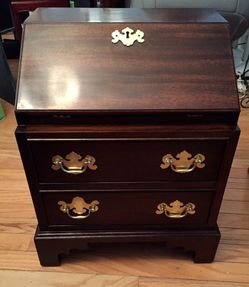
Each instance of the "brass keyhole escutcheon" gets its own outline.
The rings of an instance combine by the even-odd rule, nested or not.
[[[128,27],[127,27],[120,32],[119,30],[114,30],[116,31],[112,32],[112,43],[117,44],[119,41],[123,43],[123,45],[127,46],[127,47],[131,46],[136,42],[140,43],[144,43],[144,32],[143,32],[140,30],[139,29],[135,31],[132,29]]]

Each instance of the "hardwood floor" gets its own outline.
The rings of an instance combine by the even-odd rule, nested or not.
[[[249,286],[249,176],[248,172],[249,162],[249,109],[242,110],[240,118],[240,125],[242,132],[232,169],[227,186],[218,222],[222,233],[222,237],[214,263],[210,264],[196,264],[192,262],[191,255],[178,250],[165,249],[163,245],[138,244],[122,245],[98,245],[93,249],[64,256],[61,267],[41,267],[38,260],[33,241],[36,224],[36,220],[25,176],[14,136],[14,132],[16,125],[12,106],[4,103],[7,116],[4,120],[0,121],[0,287],[28,286],[59,286],[63,287],[70,286],[125,286],[154,287],[171,286],[178,287],[182,286],[229,287],[240,287]]]

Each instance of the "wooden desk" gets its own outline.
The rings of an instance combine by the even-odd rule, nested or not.
[[[234,72],[228,23],[213,10],[185,9],[76,9],[50,9],[40,9],[33,13],[25,25],[23,50],[17,97],[16,114],[18,125],[16,135],[39,224],[35,238],[36,247],[42,265],[59,265],[59,255],[74,249],[84,249],[89,244],[100,242],[166,242],[170,246],[182,247],[195,253],[194,262],[211,262],[214,258],[220,237],[217,219],[239,135],[237,124],[239,105]],[[130,40],[137,40],[130,46]]]

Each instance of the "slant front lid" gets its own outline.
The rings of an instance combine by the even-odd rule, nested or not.
[[[224,19],[212,10],[198,10],[182,9],[178,10],[150,9],[145,10],[133,9],[41,9],[35,12],[26,24],[24,33],[16,113],[59,111],[65,111],[86,113],[97,112],[124,113],[144,112],[157,113],[173,111],[207,111],[239,111],[228,25]]]

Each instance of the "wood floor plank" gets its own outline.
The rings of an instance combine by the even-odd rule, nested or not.
[[[227,188],[235,190],[240,189],[249,190],[249,183],[248,179],[231,178],[228,179]]]
[[[223,213],[221,212],[218,217],[218,223],[220,227],[229,227],[245,229],[249,229],[249,215],[247,214],[236,214],[236,215],[228,213]]]
[[[28,192],[28,187],[23,171],[19,170],[13,170],[11,174],[10,174],[9,170],[1,170],[0,174],[1,190],[8,191],[10,190],[15,191],[22,191]]]
[[[12,223],[6,223],[6,222],[2,224],[0,222],[0,233],[5,233],[20,234],[24,233],[31,234],[33,235],[35,232],[37,224],[36,220],[34,223],[29,223],[31,222],[25,223],[16,222]]]
[[[62,273],[51,272],[47,272],[7,271],[0,271],[0,287],[18,287],[22,286],[27,287],[59,287],[57,286],[66,287],[80,286],[89,287],[138,287],[138,278],[130,276],[105,275],[89,274]]]
[[[14,192],[10,192],[10,190],[2,190],[0,187],[0,195],[1,199],[0,203],[3,205],[8,205],[9,203],[9,207],[14,201],[15,206],[17,204],[21,205],[24,204],[28,205],[33,206],[32,203],[31,196],[29,192],[24,192],[23,187],[19,189],[21,190],[15,190]],[[10,214],[9,215],[10,217]]]
[[[207,281],[192,280],[188,280],[162,279],[141,278],[139,280],[139,287],[190,287],[248,287],[249,283],[233,282],[227,282]]]
[[[121,256],[116,252],[111,254],[109,249],[109,254],[97,253],[95,250],[90,253],[82,253],[78,252],[68,257],[64,258],[60,267],[50,267],[42,268],[39,264],[36,252],[9,251],[5,252],[0,251],[0,270],[28,270],[39,271],[43,270],[48,271],[81,273],[115,275],[143,277],[180,279],[207,280],[211,278],[215,281],[222,282],[235,282],[248,283],[249,279],[248,264],[242,263],[219,262],[215,262],[211,264],[198,264],[192,263],[187,257],[185,260],[175,257],[167,258],[167,253],[155,256],[154,252],[149,255],[147,250],[146,255],[136,256],[129,254]]]
[[[20,225],[37,224],[37,221],[34,214],[34,217],[30,216],[31,217],[25,217],[25,213],[24,213],[18,217],[14,218],[4,218],[4,220],[1,216],[3,215],[0,212],[0,225],[15,225],[18,218],[18,224]]]
[[[217,251],[216,256],[215,258],[216,262],[226,262],[237,263],[235,262],[241,263],[245,263],[249,264],[249,245],[226,244],[225,244],[220,244]]]
[[[249,247],[249,229],[235,229],[232,227],[228,228],[224,227],[220,227],[221,235],[221,243],[223,242],[227,244],[244,245],[248,245]]]
[[[249,201],[243,201],[227,200],[223,200],[221,207],[221,212],[225,213],[234,214],[249,214]]]
[[[247,180],[249,179],[249,175],[247,167],[248,167],[248,164],[245,165],[245,167],[241,167],[241,162],[237,168],[233,163],[233,166],[230,173],[229,177],[230,179],[235,178],[245,179]],[[248,150],[246,149],[247,150],[243,150],[243,153],[246,153],[244,152]],[[249,143],[248,141],[248,145],[249,147]]]
[[[227,188],[224,195],[224,199],[235,201],[249,201],[249,194],[248,189],[239,189],[231,188]]]
[[[10,212],[10,207],[5,203],[1,203],[0,201],[0,218],[4,218],[4,221],[4,222],[8,222],[8,220],[19,219],[17,218],[23,217],[29,219],[34,219],[35,217],[35,216],[34,212],[30,212],[32,207],[29,202],[25,203],[15,203],[14,206],[11,207],[11,215]],[[7,217],[5,218],[3,217]]]
[[[33,241],[32,235],[24,233],[22,234],[4,233],[0,233],[0,250],[3,251],[26,251],[30,249],[30,242]],[[32,250],[35,251],[35,249]]]

